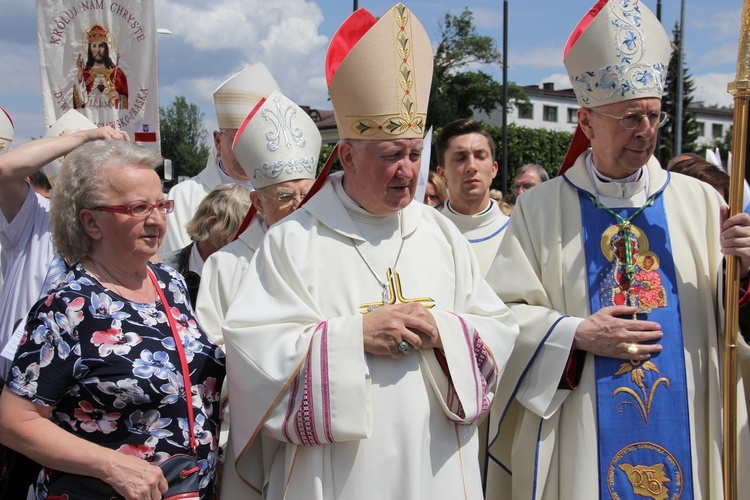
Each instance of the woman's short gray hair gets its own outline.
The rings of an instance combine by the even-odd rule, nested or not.
[[[249,190],[240,184],[225,184],[217,187],[208,194],[200,203],[194,216],[186,225],[187,233],[193,242],[201,242],[208,241],[217,248],[221,248],[230,242],[236,233],[251,205]],[[210,229],[208,228],[210,217],[216,217],[216,221]]]
[[[79,218],[80,209],[89,209],[107,204],[108,187],[107,176],[111,167],[126,165],[146,169],[153,170],[162,163],[163,159],[158,153],[126,141],[108,141],[96,140],[78,147],[65,157],[51,196],[50,220],[53,243],[58,254],[64,258],[74,261],[80,260],[88,253],[90,240]]]

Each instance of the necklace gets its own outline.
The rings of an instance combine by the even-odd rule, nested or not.
[[[89,256],[88,258],[93,264],[99,272],[104,278],[108,280],[115,290],[121,297],[125,298],[125,296],[120,289],[115,283],[116,283],[123,287],[127,288],[127,287],[105,270],[99,263]],[[132,276],[137,276],[136,274]]]
[[[373,276],[381,287],[383,304],[387,304],[389,300],[389,283],[381,280],[378,275],[362,253],[356,242],[352,239],[353,246]],[[395,270],[404,245],[404,239],[403,237],[394,263],[391,269]]]
[[[626,219],[604,205],[588,192],[587,195],[597,208],[604,210],[615,218],[622,233],[625,241],[626,264],[624,267],[628,280],[632,281],[635,275],[635,266],[632,261],[632,248],[631,244],[633,236],[631,229],[633,220],[644,210],[652,205],[655,199],[655,195],[650,196],[644,204],[634,212],[631,216]]]

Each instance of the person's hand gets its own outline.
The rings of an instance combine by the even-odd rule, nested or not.
[[[750,272],[750,215],[743,212],[739,213],[732,217],[729,217],[729,207],[722,207],[720,213],[722,230],[720,240],[722,253],[726,255],[735,255],[741,259],[740,268],[740,273],[742,278],[747,277]]]
[[[661,339],[663,335],[660,324],[656,322],[623,318],[630,317],[637,312],[637,308],[632,306],[610,306],[601,309],[581,322],[576,330],[573,345],[574,349],[587,351],[596,355],[614,358],[637,360],[644,360],[661,351],[663,346],[657,344],[644,344],[644,342]]]
[[[78,56],[76,60],[77,74],[77,78],[78,82],[82,82],[83,80],[84,62],[81,54],[78,54]]]
[[[419,303],[411,302],[382,306],[369,312],[363,316],[363,332],[365,352],[377,355],[386,355],[395,358],[399,358],[410,353],[412,349],[418,349],[443,348],[436,322],[429,310]],[[399,351],[398,347],[401,342],[407,342],[411,347],[409,351],[403,352]]]
[[[151,464],[142,458],[115,452],[109,464],[107,476],[100,478],[109,484],[120,494],[128,500],[160,500],[162,496],[168,489],[168,484],[160,468]]]
[[[86,142],[97,140],[121,140],[130,141],[130,138],[126,131],[115,129],[109,126],[106,126],[80,132],[80,134],[83,134]]]

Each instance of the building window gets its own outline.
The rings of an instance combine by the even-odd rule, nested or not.
[[[704,137],[706,134],[706,126],[705,122],[698,121],[697,124],[697,129],[699,137]]]
[[[715,138],[722,138],[723,136],[723,128],[722,124],[713,124],[712,127],[712,137]]]
[[[543,120],[550,122],[557,122],[557,107],[553,106],[543,106]]]
[[[529,103],[522,103],[518,105],[518,119],[533,119],[533,104]]]
[[[567,111],[568,116],[567,121],[569,123],[576,124],[578,123],[577,112],[577,108],[568,108]]]

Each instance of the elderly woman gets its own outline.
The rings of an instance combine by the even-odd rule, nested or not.
[[[39,488],[49,487],[49,498],[99,498],[160,499],[168,490],[168,481],[158,465],[184,459],[193,467],[181,468],[201,499],[211,498],[214,493],[219,395],[225,372],[222,354],[197,325],[186,299],[186,286],[175,270],[148,261],[155,255],[165,231],[165,216],[173,210],[173,202],[163,199],[159,178],[154,169],[162,159],[156,154],[125,141],[93,141],[68,154],[52,195],[51,230],[57,252],[72,263],[68,276],[30,309],[24,333],[0,400],[0,438],[4,444],[36,460],[49,469]]]
[[[251,205],[250,191],[242,185],[236,184],[222,184],[210,192],[200,203],[195,214],[187,224],[186,229],[192,243],[183,248],[170,253],[164,256],[163,263],[179,271],[184,277],[187,284],[192,306],[196,308],[196,302],[203,266],[207,258],[216,251],[232,241]]]

